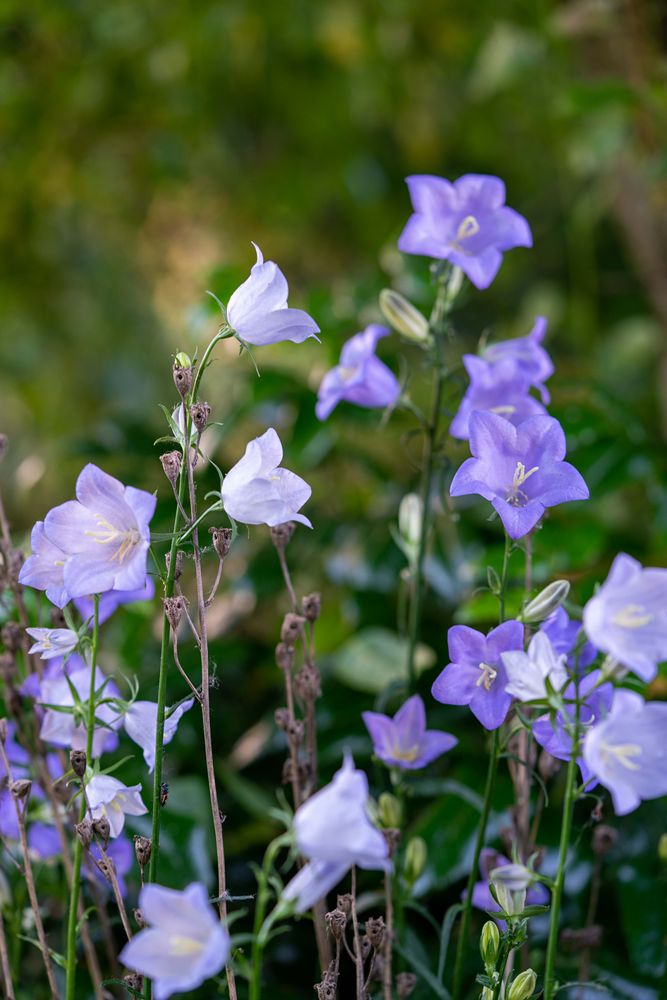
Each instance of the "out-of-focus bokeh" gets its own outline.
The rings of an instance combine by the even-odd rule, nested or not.
[[[167,530],[171,502],[152,441],[165,431],[159,404],[175,405],[170,358],[178,350],[202,350],[220,320],[210,289],[224,301],[246,276],[255,256],[251,241],[280,264],[290,282],[291,303],[310,310],[322,328],[321,343],[275,345],[255,352],[261,373],[226,343],[206,377],[206,395],[222,427],[211,429],[207,446],[227,469],[248,439],[272,424],[283,438],[287,465],[313,484],[312,535],[300,530],[290,551],[299,590],[325,594],[319,637],[326,691],[321,708],[323,771],[330,774],[346,744],[367,764],[370,748],[358,714],[371,705],[393,657],[399,615],[397,579],[404,562],[389,533],[402,495],[416,483],[418,447],[403,414],[381,426],[379,415],[342,405],[324,426],[314,418],[314,392],[345,338],[378,317],[377,292],[390,283],[426,308],[429,302],[428,264],[396,251],[396,238],[411,210],[404,182],[407,173],[496,173],[507,182],[508,203],[530,219],[535,248],[509,253],[491,290],[471,296],[455,316],[461,354],[482,337],[526,334],[538,314],[549,317],[548,348],[556,361],[552,412],[565,423],[572,460],[588,479],[593,501],[556,512],[535,540],[537,583],[565,573],[573,580],[575,601],[588,596],[615,553],[625,549],[650,564],[667,565],[667,11],[661,0],[199,0],[198,3],[5,1],[0,11],[0,429],[10,438],[2,488],[16,533],[25,533],[53,505],[72,496],[74,477],[87,460],[160,495],[157,527]],[[276,560],[261,529],[240,540],[229,561],[229,584],[214,608],[213,630],[221,687],[214,695],[220,779],[226,798],[232,888],[252,889],[247,863],[274,832],[267,810],[279,779],[282,739],[273,730],[272,709],[280,702],[280,678],[272,662],[280,615],[286,610]],[[474,589],[484,582],[487,553],[500,558],[497,526],[486,522],[481,503],[470,504],[459,522],[447,519],[431,566],[423,685],[430,721],[462,737],[452,758],[434,769],[478,788],[483,755],[478,729],[464,710],[443,709],[427,697],[436,666],[445,664],[447,628],[455,618],[482,626],[493,620],[493,603]],[[650,805],[624,823],[623,849],[602,892],[613,929],[600,958],[611,973],[648,987],[663,973],[662,933],[648,901],[660,872],[654,844],[664,822]],[[201,775],[190,774],[199,741],[197,719],[186,718],[169,758],[173,884],[207,871],[197,821],[206,829],[206,794]],[[422,892],[432,891],[436,909],[456,898],[476,813],[453,789],[415,814],[415,830],[427,838],[431,854]],[[156,624],[139,610],[109,624],[102,658],[110,666],[135,669],[151,698],[156,676]],[[422,374],[418,355],[391,338],[380,353],[417,391]],[[310,973],[294,972],[298,933],[284,940],[276,956],[276,992],[301,974],[307,996]],[[579,886],[573,879],[565,916],[576,926],[585,909],[590,837],[583,837]],[[467,455],[464,445],[451,446],[448,462],[455,466]]]

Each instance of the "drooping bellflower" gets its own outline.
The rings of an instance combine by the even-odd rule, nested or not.
[[[312,528],[309,519],[298,512],[311,495],[311,489],[305,481],[295,474],[279,466],[283,456],[282,445],[274,428],[269,428],[265,433],[248,444],[244,455],[224,477],[221,492],[221,498],[225,509],[231,518],[246,524],[264,524],[272,526],[290,521],[297,521]]]
[[[339,403],[344,400],[362,407],[371,408],[382,408],[393,405],[399,397],[401,390],[400,385],[393,373],[375,354],[378,340],[389,333],[388,328],[372,323],[344,344],[338,365],[326,373],[319,388],[316,412],[318,419],[325,420]]]
[[[381,832],[372,825],[367,812],[369,792],[366,774],[355,768],[351,757],[347,756],[343,766],[335,775],[331,783],[316,793],[298,808],[294,818],[294,829],[299,852],[310,860],[285,888],[284,898],[295,901],[297,912],[303,912],[311,907],[337,884],[354,864],[365,869],[378,869],[387,871],[391,869],[387,844]]]
[[[68,603],[70,596],[64,582],[64,566],[67,558],[64,552],[47,538],[43,521],[37,521],[33,528],[31,535],[31,544],[32,554],[26,559],[19,573],[19,581],[22,585],[45,591],[49,601],[61,609]]]
[[[510,650],[523,650],[524,629],[521,623],[511,620],[500,624],[486,635],[467,626],[459,625],[450,628],[448,634],[449,653],[451,661],[433,683],[432,696],[442,704],[467,705],[481,724],[488,730],[495,730],[504,722],[513,698],[505,689],[508,678],[500,654]]]
[[[125,966],[151,979],[155,1000],[166,1000],[175,993],[193,990],[220,971],[226,963],[230,949],[229,935],[218,919],[210,903],[204,886],[200,883],[192,883],[183,891],[171,889],[155,884],[144,885],[139,896],[139,907],[146,926],[125,945],[119,957]]]
[[[540,630],[548,636],[556,653],[566,655],[571,669],[583,670],[592,664],[597,655],[597,650],[590,641],[579,642],[582,630],[581,622],[571,619],[563,607],[559,607],[540,625]],[[579,646],[576,656],[575,649]]]
[[[141,747],[145,761],[149,769],[149,773],[153,771],[155,764],[155,751],[158,704],[150,701],[135,701],[129,707],[123,718],[124,727],[127,733],[134,742]],[[184,713],[192,707],[194,699],[190,698],[171,710],[167,710],[165,717],[164,729],[163,746],[171,742],[175,734],[180,720]]]
[[[566,659],[564,655],[557,654],[545,633],[538,631],[531,639],[527,651],[518,650],[502,653],[501,656],[508,679],[505,691],[523,702],[548,699],[547,678],[553,690],[560,691],[567,680]]]
[[[261,346],[288,340],[299,344],[309,337],[315,337],[320,329],[310,315],[301,309],[288,308],[288,284],[280,268],[273,261],[264,261],[262,251],[254,244],[257,259],[248,278],[230,297],[226,310],[227,322],[241,341],[250,345]]]
[[[451,183],[441,177],[426,175],[413,175],[406,179],[414,211],[399,238],[398,246],[403,252],[447,260],[460,268],[477,288],[484,289],[490,285],[500,268],[503,252],[519,246],[532,247],[532,235],[527,221],[518,213],[505,205],[505,184],[495,176],[468,174]]]
[[[584,630],[596,647],[613,657],[644,680],[649,681],[655,677],[658,664],[667,659],[667,568],[643,568],[639,562],[623,552],[615,559],[605,582],[585,606],[583,616]]]
[[[76,632],[70,629],[60,629],[38,628],[26,628],[27,633],[35,641],[29,650],[30,655],[40,653],[40,659],[47,660],[66,656],[76,648],[79,638]]]
[[[489,500],[499,515],[509,536],[514,539],[521,538],[534,528],[547,508],[565,502],[589,498],[588,489],[580,473],[564,459],[566,447],[564,433],[558,421],[548,416],[531,416],[516,427],[495,413],[476,411],[470,416],[470,446],[473,457],[465,461],[455,473],[450,489],[451,496],[478,494]]]
[[[406,770],[412,770],[424,767],[457,744],[458,740],[448,733],[426,729],[426,717],[424,703],[420,695],[414,695],[404,703],[393,718],[379,713],[367,711],[362,713],[362,718],[372,739],[374,752],[377,757],[390,767],[395,767]]]
[[[149,812],[141,798],[141,785],[127,786],[110,774],[97,774],[86,783],[86,798],[93,819],[98,819],[103,816],[107,818],[110,828],[110,834],[112,838],[118,837],[123,830],[126,815],[138,816]]]

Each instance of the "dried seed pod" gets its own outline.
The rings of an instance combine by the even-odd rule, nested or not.
[[[347,923],[347,914],[341,909],[335,909],[325,914],[325,921],[329,930],[333,937],[337,940],[341,939],[345,931]]]
[[[233,531],[228,528],[211,527],[209,531],[212,537],[212,544],[220,560],[223,561],[228,554],[231,546]]]
[[[305,617],[309,622],[314,622],[319,618],[321,611],[321,595],[317,591],[303,597],[302,602],[302,610]]]
[[[135,854],[138,863],[142,869],[149,863],[152,851],[152,842],[150,838],[136,835],[138,836],[134,836],[134,844]]]
[[[96,862],[101,873],[110,884],[113,884],[116,868],[115,863],[112,858],[106,856]]]
[[[107,847],[110,836],[110,825],[108,820],[105,816],[101,816],[93,821],[92,826],[94,834],[101,840],[104,850]]]
[[[18,779],[10,782],[9,786],[12,796],[19,801],[25,800],[29,796],[32,784],[32,781],[28,779]]]
[[[21,648],[23,635],[23,631],[21,627],[17,622],[9,621],[3,627],[1,633],[2,642],[7,650],[12,653],[16,652]]]
[[[146,926],[141,909],[135,907],[132,912],[135,921],[140,930]]]
[[[87,764],[87,756],[85,750],[70,750],[70,764],[73,771],[77,777],[81,778],[85,775]]]
[[[291,758],[287,758],[284,763],[282,771],[282,784],[291,784],[294,779],[294,770]],[[304,760],[297,763],[297,770],[296,779],[300,784],[304,784],[309,779],[310,773],[308,765]]]
[[[190,406],[190,415],[193,423],[198,432],[201,433],[205,428],[210,416],[211,408],[207,402],[196,402]]]
[[[276,725],[279,729],[285,731],[289,725],[290,717],[289,711],[286,707],[282,707],[275,710],[274,717]]]
[[[159,456],[164,473],[166,477],[174,488],[177,483],[180,475],[182,464],[182,456],[180,452],[174,450],[163,454]]]
[[[271,536],[274,546],[279,550],[284,550],[291,539],[294,533],[296,526],[294,522],[285,522],[271,528]]]
[[[321,696],[321,677],[317,668],[311,665],[306,665],[299,671],[294,680],[295,689],[297,696],[302,704],[313,702]]]
[[[377,918],[369,918],[365,923],[365,932],[372,946],[376,950],[380,950],[384,941],[386,928],[384,920],[381,916]]]
[[[93,838],[93,828],[90,819],[86,818],[79,823],[75,825],[75,832],[77,837],[85,849],[89,848]]]
[[[285,616],[281,628],[281,641],[290,645],[294,644],[299,636],[305,620],[303,617],[292,612],[288,612]]]
[[[4,717],[0,719],[0,741],[4,746],[8,734],[7,721]]]
[[[364,934],[360,939],[360,945],[362,961],[366,962],[371,952],[372,948],[372,944],[368,936]]]
[[[193,377],[193,371],[192,367],[185,367],[180,365],[178,361],[173,365],[172,371],[174,383],[181,398],[185,398],[189,393],[192,387]]]
[[[346,916],[350,916],[352,905],[352,895],[348,893],[346,894],[341,894],[337,896],[337,909],[343,912]]]
[[[396,987],[399,1000],[404,1000],[411,995],[415,988],[417,983],[417,977],[415,974],[407,972],[402,972],[397,975],[396,980]]]
[[[600,857],[608,853],[614,846],[618,838],[618,831],[612,827],[606,824],[601,824],[594,828],[592,838],[592,847],[595,854]]]
[[[286,731],[289,738],[299,744],[302,742],[305,734],[305,726],[303,721],[299,719],[290,719],[288,723]]]
[[[276,658],[276,662],[280,669],[287,671],[291,671],[294,661],[295,652],[294,647],[295,646],[282,642],[277,645],[275,654]]]
[[[187,608],[188,602],[184,596],[178,594],[178,596],[167,598],[163,598],[163,603],[165,614],[174,633],[177,633],[183,616]]]
[[[183,564],[183,552],[180,550],[176,552],[175,566],[173,579],[175,581],[179,580],[182,574]],[[171,553],[165,553],[165,563],[167,572],[169,572],[171,561]]]
[[[143,978],[140,974],[132,972],[134,973],[129,973],[124,976],[123,981],[127,987],[140,993],[143,993]]]

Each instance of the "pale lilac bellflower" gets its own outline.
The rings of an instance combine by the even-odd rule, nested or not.
[[[331,783],[316,793],[298,808],[294,818],[294,831],[299,852],[310,860],[284,889],[284,898],[295,901],[298,913],[309,909],[342,879],[348,870],[355,865],[365,869],[391,870],[387,844],[382,834],[370,821],[367,810],[369,795],[368,781],[364,772],[356,769],[350,756],[346,756],[343,767],[335,774]]]
[[[506,686],[506,692],[523,702],[537,701],[548,699],[547,679],[553,691],[561,691],[568,678],[565,655],[556,653],[546,633],[538,631],[530,641],[527,652],[516,650],[502,653],[501,657],[508,679]]]
[[[37,521],[31,532],[31,554],[26,560],[20,570],[19,581],[22,585],[45,591],[50,602],[59,608],[63,608],[71,598],[64,582],[64,568],[67,557],[64,552],[47,538],[43,521]]]
[[[492,364],[474,355],[464,355],[463,362],[470,379],[470,384],[461,401],[459,408],[450,425],[450,433],[454,438],[467,439],[470,433],[470,416],[476,410],[490,411],[517,425],[530,416],[546,413],[545,409],[530,393],[530,383],[526,377],[518,373],[514,365],[506,360]]]
[[[318,391],[316,414],[319,420],[325,420],[339,403],[344,400],[364,408],[382,408],[393,405],[400,396],[400,384],[391,370],[375,354],[378,340],[390,333],[387,328],[376,324],[372,324],[348,340],[342,348],[339,364],[325,374]]]
[[[70,629],[60,629],[38,628],[26,628],[27,633],[35,641],[28,651],[31,654],[40,654],[40,659],[45,660],[64,657],[70,654],[77,647],[79,640],[78,634]]]
[[[134,701],[128,708],[123,718],[125,730],[132,740],[142,749],[144,758],[150,772],[154,770],[158,703],[146,701]],[[193,706],[194,699],[190,698],[165,713],[163,746],[171,742],[177,730],[178,724],[183,714]]]
[[[273,526],[290,521],[297,521],[309,527],[313,527],[308,518],[297,512],[311,496],[311,487],[296,474],[279,467],[283,454],[282,445],[274,428],[270,428],[262,435],[248,443],[244,455],[224,477],[221,492],[221,498],[226,512],[232,519],[247,524],[263,524]]]
[[[300,343],[318,333],[320,329],[310,315],[301,309],[288,308],[288,284],[280,268],[272,261],[264,261],[262,251],[254,244],[257,259],[248,278],[230,297],[226,311],[227,322],[241,342],[257,346],[262,346],[285,341]]]
[[[123,965],[152,980],[154,1000],[167,1000],[172,994],[194,990],[219,972],[227,961],[230,950],[230,938],[209,901],[205,887],[200,883],[191,883],[183,892],[154,884],[145,885],[139,893],[139,906],[145,926],[125,946],[119,956]]]
[[[426,729],[426,717],[424,703],[420,695],[414,695],[404,703],[393,718],[379,713],[368,711],[362,713],[362,718],[372,739],[374,754],[388,766],[408,770],[421,769],[456,745],[458,741],[455,737],[445,732]]]
[[[152,600],[155,594],[155,583],[152,576],[147,576],[144,585],[140,588],[127,591],[113,590],[103,593],[99,598],[98,621],[100,625],[111,617],[120,606]],[[93,628],[93,621],[94,605],[91,597],[82,597],[76,599],[73,603],[84,619],[90,619],[90,627]]]
[[[479,864],[481,880],[474,884],[472,898],[472,905],[481,910],[495,913],[500,912],[500,906],[491,893],[489,885],[492,871],[497,877],[505,868],[509,872],[515,867],[507,857],[490,848],[483,848],[480,854]],[[549,892],[541,883],[535,882],[526,889],[525,905],[543,905],[549,902]],[[505,921],[495,918],[501,928],[505,928]]]
[[[609,715],[587,731],[583,746],[583,758],[588,769],[611,794],[615,813],[622,816],[634,810],[642,800],[657,798],[667,794],[667,703],[647,702],[637,693],[624,689],[616,691]]]
[[[509,365],[514,369],[515,375],[540,392],[543,403],[548,404],[550,398],[544,382],[550,378],[554,371],[554,365],[548,353],[542,345],[547,329],[546,317],[537,317],[531,331],[525,336],[488,344],[481,351],[481,358],[492,365]]]
[[[470,418],[470,446],[473,457],[466,460],[455,473],[450,489],[451,496],[478,494],[489,500],[499,515],[509,536],[514,539],[521,538],[533,529],[548,508],[564,502],[587,499],[589,491],[580,473],[564,459],[566,448],[564,433],[558,421],[548,416],[531,416],[517,427],[493,412],[475,411]]]
[[[142,815],[148,812],[147,808],[141,798],[141,785],[127,786],[110,774],[96,774],[86,784],[86,798],[93,820],[106,816],[110,827],[110,836],[114,838],[120,835],[124,827],[126,815],[137,816]]]
[[[563,607],[559,607],[540,625],[540,630],[548,636],[556,653],[566,655],[571,669],[583,670],[594,662],[598,651],[590,641],[580,641],[582,634],[582,623],[575,619],[571,619]]]
[[[80,668],[68,670],[68,676],[63,672],[42,681],[40,686],[39,701],[45,708],[40,731],[40,738],[45,742],[71,749],[86,749],[86,727],[83,720],[77,721],[72,713],[56,709],[74,708],[73,687],[84,706],[88,699],[90,689],[91,667],[84,665]],[[95,727],[93,739],[93,756],[98,757],[104,752],[114,750],[118,742],[115,732],[120,726],[123,719],[112,704],[99,704],[95,710],[95,718],[101,724]],[[121,696],[114,684],[98,668],[95,678],[95,691],[102,698],[100,689],[104,687],[104,697],[115,698]],[[56,706],[52,710],[49,705]]]
[[[532,731],[536,740],[552,757],[564,761],[570,761],[573,742],[571,730],[575,720],[574,698],[580,698],[578,723],[580,732],[585,733],[598,722],[609,714],[614,696],[614,689],[611,683],[600,684],[601,673],[598,669],[582,677],[577,686],[573,681],[563,690],[563,698],[565,702],[565,716],[560,712],[556,713],[554,723],[548,713],[534,720],[532,724]],[[596,783],[582,756],[578,753],[577,763],[581,771],[584,784],[590,789]]]
[[[594,645],[634,672],[646,682],[655,678],[658,663],[667,660],[667,568],[643,568],[639,562],[626,554],[622,553],[615,558],[606,581],[584,607],[583,618],[585,632]]]
[[[452,183],[438,176],[416,175],[406,178],[414,211],[399,238],[398,246],[403,252],[446,260],[460,268],[477,288],[484,289],[491,284],[501,265],[503,252],[519,246],[532,247],[532,237],[529,225],[523,216],[505,205],[505,184],[495,176],[468,174]]]
[[[510,619],[489,632],[487,636],[480,632],[467,626],[459,625],[450,628],[448,634],[448,644],[451,661],[432,684],[432,695],[440,703],[454,705],[467,705],[478,720],[487,730],[497,729],[504,721],[512,701],[512,695],[506,691],[507,677],[501,654],[510,650],[523,650],[524,633],[523,624]]]

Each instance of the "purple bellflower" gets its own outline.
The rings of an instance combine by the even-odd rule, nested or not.
[[[499,874],[498,869],[507,868],[509,872],[514,866],[507,857],[490,848],[483,848],[480,854],[479,868],[482,879],[473,886],[472,905],[476,908],[493,913],[500,912],[500,907],[497,901],[492,896],[489,885],[491,872]],[[527,889],[525,905],[543,905],[549,902],[549,891],[540,883],[535,883]],[[505,921],[494,918],[504,930]]]
[[[111,837],[118,837],[123,830],[126,815],[138,816],[149,812],[141,798],[141,785],[126,786],[119,780],[108,774],[97,774],[86,783],[86,797],[93,821],[105,816],[109,822]]]
[[[18,839],[19,831],[15,805],[12,794],[6,786],[7,771],[4,766],[4,762],[0,761],[0,836],[9,839]],[[15,739],[15,724],[9,719],[7,725],[7,734],[4,746],[6,754],[10,764],[14,778],[29,777],[29,754]]]
[[[501,656],[508,678],[505,691],[523,702],[548,699],[548,694],[546,684],[547,678],[554,691],[560,691],[568,679],[565,656],[556,653],[546,633],[538,631],[530,641],[527,652],[518,650],[502,653]]]
[[[387,327],[371,324],[344,343],[338,365],[326,373],[319,388],[316,412],[318,419],[325,420],[342,400],[367,408],[382,408],[393,405],[399,397],[401,390],[399,382],[389,368],[375,354],[377,341],[389,333]]]
[[[667,703],[646,703],[640,695],[628,690],[617,690],[608,717],[591,728],[586,735],[583,746],[584,762],[592,774],[611,792],[614,808],[617,815],[624,815],[634,810],[642,800],[656,798],[667,794]]]
[[[311,489],[305,481],[295,474],[279,466],[283,456],[282,445],[274,428],[269,428],[263,435],[250,441],[243,456],[226,475],[222,483],[221,497],[225,510],[232,519],[247,524],[265,524],[271,527],[288,521],[297,521],[309,527],[313,527],[308,518],[296,512],[311,496]]]
[[[200,883],[191,883],[183,892],[154,884],[145,885],[139,893],[139,906],[146,926],[125,945],[119,957],[125,966],[151,979],[155,1000],[166,1000],[175,993],[193,990],[220,971],[227,961],[230,949],[230,938],[210,904],[205,887]]]
[[[470,446],[473,457],[465,461],[455,473],[450,489],[451,496],[478,494],[489,500],[499,515],[509,536],[514,539],[521,538],[533,529],[547,508],[565,502],[589,498],[588,489],[580,473],[570,464],[564,461],[566,447],[564,433],[558,421],[548,416],[531,416],[516,427],[495,413],[476,411],[470,416]]]
[[[140,588],[128,591],[114,590],[107,591],[100,596],[98,618],[99,624],[103,623],[111,617],[120,606],[137,602],[152,600],[155,594],[155,583],[152,576],[147,576],[144,585]],[[93,626],[92,618],[94,611],[94,605],[91,597],[81,597],[74,600],[75,606],[84,619],[91,619],[89,627]]]
[[[75,631],[68,629],[27,628],[26,631],[35,641],[28,651],[32,654],[39,653],[42,660],[48,660],[66,656],[74,650],[78,644],[79,638]]]
[[[43,530],[48,541],[63,553],[63,583],[69,599],[114,590],[126,591],[144,587],[146,580],[146,559],[149,546],[149,523],[154,512],[156,500],[154,495],[123,484],[94,465],[88,464],[79,475],[76,485],[77,500],[64,503],[48,512],[43,524]],[[22,572],[21,582],[44,590],[50,584],[47,573],[41,578],[31,567],[28,573]],[[29,558],[22,570],[32,564]]]
[[[366,774],[355,768],[351,756],[346,756],[343,767],[335,774],[331,783],[316,793],[298,808],[294,818],[294,829],[299,852],[310,860],[284,889],[284,898],[295,901],[297,912],[303,912],[310,908],[336,885],[353,865],[366,869],[378,869],[387,871],[391,869],[387,844],[381,832],[371,824],[367,811],[369,792]]]
[[[149,769],[149,773],[153,771],[155,764],[155,750],[158,704],[150,701],[135,701],[129,707],[123,718],[125,729],[130,738],[142,749],[145,761]],[[190,698],[166,713],[165,717],[163,746],[168,744],[174,738],[181,716],[193,706],[194,699]]]
[[[46,707],[50,705],[66,708],[74,708],[73,686],[82,702],[87,702],[90,690],[91,668],[85,665],[79,669],[68,671],[68,677],[64,672],[41,682],[39,700],[45,707],[39,736],[46,742],[72,749],[86,749],[86,728],[82,721],[77,724],[73,714]],[[96,726],[93,738],[93,757],[99,757],[103,752],[113,750],[119,742],[114,731],[120,727],[122,720],[116,709],[108,704],[100,704],[95,711],[95,715],[102,725]],[[104,697],[119,697],[119,691],[98,668],[95,679],[96,693],[104,686]]]
[[[517,378],[521,378],[540,392],[543,403],[548,404],[550,397],[544,383],[554,373],[554,365],[549,355],[542,345],[548,324],[544,317],[537,317],[533,328],[528,335],[486,345],[480,354],[483,360],[494,365],[511,365]]]
[[[614,689],[611,683],[605,683],[598,686],[602,672],[596,669],[581,679],[578,692],[581,702],[579,710],[579,725],[584,732],[609,714],[614,696]],[[532,724],[533,735],[538,743],[553,757],[563,761],[569,761],[572,753],[572,738],[565,725],[565,720],[562,713],[558,712],[553,725],[550,715],[546,714],[534,720]],[[581,771],[583,780],[587,788],[591,788],[596,782],[580,754],[577,761]],[[574,699],[577,695],[575,683],[571,683],[564,689],[563,696],[566,701]],[[574,722],[575,710],[573,705],[566,705],[566,712],[570,726]]]
[[[490,411],[517,425],[530,416],[546,413],[544,407],[529,394],[530,384],[526,377],[518,373],[514,365],[509,360],[492,364],[474,355],[464,355],[463,362],[471,381],[461,401],[459,408],[450,425],[450,435],[460,439],[468,439],[470,432],[469,426],[471,414],[477,410]]]
[[[579,670],[583,670],[592,664],[596,658],[598,652],[591,642],[585,641],[581,645],[576,659],[574,654],[582,629],[581,622],[571,619],[563,607],[559,607],[540,625],[540,630],[548,636],[556,653],[566,655],[568,659],[568,664],[573,671],[576,665]]]
[[[64,582],[64,569],[66,554],[46,536],[43,521],[37,521],[32,530],[31,541],[32,554],[26,559],[19,573],[19,581],[22,585],[45,591],[49,601],[61,609],[68,603],[70,596]]]
[[[444,732],[427,730],[424,702],[419,695],[414,695],[404,703],[393,718],[379,713],[367,711],[362,713],[362,718],[371,736],[375,755],[388,766],[408,770],[421,769],[456,745],[459,741],[453,736]]]
[[[288,308],[288,284],[280,268],[272,261],[264,261],[262,253],[254,243],[257,259],[251,270],[249,278],[233,293],[228,303],[226,313],[228,323],[240,341],[257,346],[262,346],[288,340],[299,344],[310,337],[316,337],[319,327],[308,313],[300,309]]]
[[[667,659],[667,568],[643,568],[639,562],[622,552],[615,559],[605,582],[584,608],[583,619],[586,634],[596,646],[634,672],[646,682],[655,678],[658,664]]]
[[[495,730],[504,722],[513,698],[505,689],[507,676],[500,654],[510,650],[523,650],[524,625],[510,619],[489,632],[488,636],[467,626],[457,625],[449,629],[448,640],[450,662],[433,683],[432,696],[442,704],[467,705],[481,724],[488,730]]]
[[[460,268],[477,288],[484,289],[491,284],[501,265],[503,252],[518,246],[532,247],[532,235],[527,221],[518,213],[505,205],[505,184],[495,176],[468,174],[451,183],[441,177],[426,175],[413,175],[406,179],[414,211],[399,238],[398,247],[403,252],[447,260]]]

